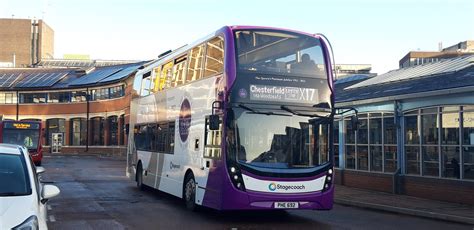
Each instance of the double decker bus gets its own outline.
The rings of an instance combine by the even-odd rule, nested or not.
[[[277,28],[246,26],[226,26],[202,39],[173,51],[166,52],[137,72],[133,85],[129,125],[129,140],[127,150],[127,176],[141,188],[148,186],[184,199],[187,208],[193,210],[197,207],[204,206],[220,210],[301,209],[330,210],[333,204],[333,122],[335,111],[334,104],[332,67],[329,44],[323,36]]]
[[[39,166],[42,163],[43,153],[42,145],[40,139],[42,136],[42,127],[41,122],[35,121],[19,121],[5,120],[0,122],[0,143],[16,144],[17,145],[25,146],[28,150],[32,158],[34,163]]]

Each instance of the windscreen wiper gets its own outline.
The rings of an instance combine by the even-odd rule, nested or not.
[[[279,113],[275,113],[270,111],[261,112],[263,111],[258,111],[243,104],[240,104],[237,106],[251,112],[252,113],[257,114],[272,115],[287,116],[291,116],[291,115]]]
[[[306,114],[297,112],[291,109],[284,105],[281,105],[280,107],[281,109],[290,113],[294,115],[300,116],[304,116],[313,118],[317,117],[315,118],[329,118],[326,116],[322,116],[314,114]]]

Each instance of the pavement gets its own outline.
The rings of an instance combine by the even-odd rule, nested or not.
[[[348,187],[346,186],[336,185],[335,196],[334,202],[338,204],[385,211],[390,212],[415,216],[460,223],[474,225],[474,206],[465,204],[454,203],[425,199],[403,195],[394,194]]]

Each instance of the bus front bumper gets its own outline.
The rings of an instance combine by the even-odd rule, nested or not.
[[[242,191],[235,189],[231,192],[225,195],[229,198],[224,199],[222,207],[223,210],[269,210],[284,209],[288,210],[293,209],[327,210],[332,209],[333,203],[334,185],[332,185],[326,190],[317,192],[307,193],[279,194],[248,191]]]

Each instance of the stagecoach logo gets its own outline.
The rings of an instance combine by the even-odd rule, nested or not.
[[[270,183],[268,188],[269,188],[270,191],[275,191],[276,189],[276,184],[274,183]]]
[[[179,117],[179,131],[180,137],[182,142],[185,142],[187,140],[189,133],[189,129],[191,122],[191,107],[189,102],[188,99],[184,99],[182,103],[180,112]]]
[[[289,185],[277,184],[273,182],[269,184],[268,188],[270,191],[281,190],[286,190],[284,191],[291,190],[304,190],[306,189],[304,185],[303,184],[299,185]]]
[[[247,96],[247,91],[245,89],[241,88],[239,91],[239,97],[244,98],[248,97]]]

